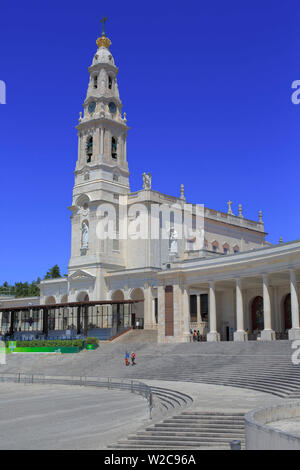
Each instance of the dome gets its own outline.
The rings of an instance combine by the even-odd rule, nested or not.
[[[103,63],[110,64],[114,66],[115,66],[114,59],[111,53],[107,47],[101,46],[96,53],[93,59],[93,61],[92,65],[95,65],[99,63]]]

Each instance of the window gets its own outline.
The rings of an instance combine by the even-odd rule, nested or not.
[[[237,253],[239,253],[239,247],[238,246],[234,246],[233,248],[233,252],[236,254]]]
[[[91,158],[93,153],[93,138],[94,137],[90,136],[87,138],[86,147],[87,161],[88,163],[91,162]]]
[[[94,79],[94,88],[97,89],[98,81],[98,77],[96,76],[95,75],[93,81]]]
[[[215,240],[211,243],[212,249],[213,252],[217,252],[218,250],[219,244],[217,240]]]
[[[225,255],[229,253],[229,247],[228,243],[225,243],[223,246],[223,252]]]
[[[113,181],[117,181],[116,182],[120,179],[119,178],[117,174],[114,174],[113,177]]]
[[[117,159],[117,139],[114,137],[112,137],[111,142],[111,155],[113,159]]]
[[[170,213],[170,227],[174,227],[174,213],[172,210]]]
[[[112,78],[110,75],[108,78],[108,88],[111,89],[112,89]]]

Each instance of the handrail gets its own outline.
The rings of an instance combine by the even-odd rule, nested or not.
[[[109,390],[114,389],[129,391],[132,393],[136,393],[143,396],[147,401],[150,420],[153,406],[153,397],[151,387],[139,381],[123,379],[115,379],[111,377],[104,378],[84,376],[49,376],[42,374],[5,373],[2,374],[0,374],[0,382],[8,382],[32,384],[54,384],[69,385],[92,386],[106,388]]]

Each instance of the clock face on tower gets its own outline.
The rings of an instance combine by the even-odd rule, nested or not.
[[[108,106],[109,106],[109,110],[111,113],[115,113],[116,111],[116,106],[114,102],[110,102]]]
[[[89,113],[93,113],[94,112],[96,107],[96,103],[95,102],[91,102],[88,106],[88,109]]]

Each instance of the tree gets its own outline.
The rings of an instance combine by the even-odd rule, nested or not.
[[[46,279],[50,279],[61,278],[62,277],[60,273],[60,269],[58,265],[57,264],[51,268],[47,273],[44,278],[46,281]]]

